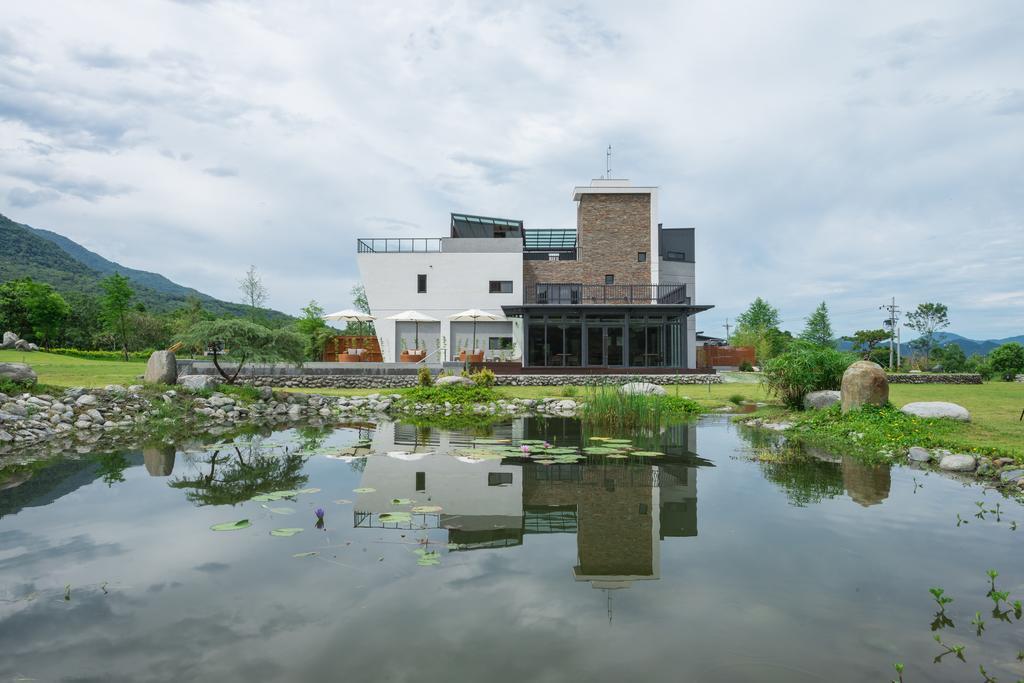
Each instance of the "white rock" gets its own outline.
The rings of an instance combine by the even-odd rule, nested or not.
[[[834,390],[824,390],[807,393],[804,398],[803,402],[805,409],[825,409],[841,401],[841,392]]]
[[[83,394],[76,399],[76,404],[79,406],[88,406],[95,405],[98,401],[97,396],[90,394]]]
[[[192,390],[200,390],[215,389],[220,386],[222,382],[218,377],[211,375],[183,375],[178,378],[178,384],[184,388]]]
[[[940,418],[964,421],[970,421],[970,415],[966,408],[954,403],[944,402],[914,402],[906,405],[901,408],[901,412],[906,414],[924,418]]]
[[[474,386],[475,384],[471,379],[458,375],[452,375],[450,376],[444,376],[440,377],[435,380],[435,386],[457,385],[466,386]],[[375,400],[380,396],[378,395],[370,395],[368,398]]]
[[[917,462],[929,462],[932,458],[931,454],[926,448],[915,446],[909,449],[908,454],[908,459]]]
[[[976,460],[974,456],[962,454],[952,454],[943,456],[939,463],[940,469],[951,471],[973,471],[976,467]]]
[[[638,394],[664,396],[668,392],[662,387],[653,383],[643,382],[630,382],[622,385],[619,389],[620,393],[625,394]]]

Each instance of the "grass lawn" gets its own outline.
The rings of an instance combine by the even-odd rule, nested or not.
[[[29,364],[37,374],[41,384],[65,387],[79,386],[86,387],[100,387],[110,384],[129,385],[139,383],[138,377],[144,373],[146,365],[143,361],[125,362],[121,361],[89,360],[42,352],[24,352],[13,350],[0,350],[0,362],[20,362]]]

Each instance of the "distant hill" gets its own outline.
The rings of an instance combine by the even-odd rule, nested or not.
[[[51,284],[60,292],[81,292],[94,295],[101,294],[99,280],[116,272],[129,278],[137,298],[152,312],[165,312],[180,307],[189,295],[199,298],[206,309],[216,314],[245,315],[248,309],[242,304],[223,301],[188,287],[180,285],[159,274],[126,267],[102,257],[60,234],[17,223],[0,214],[0,281],[26,277]],[[271,319],[289,319],[285,313],[269,310],[268,314]]]
[[[958,344],[966,356],[977,355],[986,355],[994,349],[1003,344],[1010,342],[1016,342],[1024,344],[1024,334],[995,340],[975,340],[954,333],[944,332],[937,332],[935,336],[936,343],[943,347],[953,343]],[[906,341],[900,345],[902,355],[907,356],[911,354],[910,342]],[[849,350],[852,346],[851,342],[841,341],[839,346],[843,350]],[[887,347],[887,342],[882,345]]]

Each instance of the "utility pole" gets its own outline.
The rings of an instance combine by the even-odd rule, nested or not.
[[[726,346],[730,345],[729,344],[730,330],[731,326],[727,317],[725,324],[723,326],[726,331]]]
[[[892,297],[890,303],[879,307],[879,308],[888,312],[889,316],[883,323],[889,328],[890,335],[889,346],[889,370],[893,371],[894,355],[898,356],[899,352],[896,339],[898,333],[897,324],[899,313],[899,308],[895,303],[895,297]]]

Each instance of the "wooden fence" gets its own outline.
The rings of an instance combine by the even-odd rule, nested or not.
[[[737,367],[745,361],[752,365],[756,364],[755,347],[703,346],[697,348],[697,367],[731,366]]]

